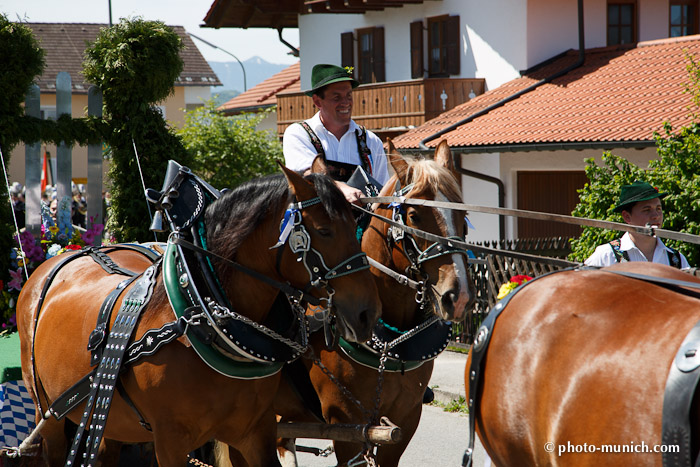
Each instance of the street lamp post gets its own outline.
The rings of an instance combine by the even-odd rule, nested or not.
[[[217,46],[198,36],[192,33],[188,32],[189,35],[213,48],[220,50],[225,53],[233,57],[240,65],[242,69],[243,74],[244,88],[244,92],[247,91],[247,85],[246,72],[243,63],[232,53]]]

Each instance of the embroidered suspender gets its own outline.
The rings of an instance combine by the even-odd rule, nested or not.
[[[372,165],[371,152],[367,144],[367,132],[364,126],[360,126],[360,128],[355,130],[355,132],[362,169],[369,174],[372,175]],[[298,123],[302,126],[309,136],[312,144],[317,153],[323,158],[327,165],[331,165],[335,162],[327,160],[321,141],[311,127],[304,120]],[[339,162],[338,162],[338,164],[344,164]]]
[[[627,251],[622,251],[620,248],[620,241],[621,240],[617,239],[609,242],[615,256],[617,262],[629,262],[630,260],[629,256]],[[681,268],[681,264],[680,253],[676,250],[670,247],[666,247],[671,251],[667,251],[669,263],[672,266],[679,269]]]
[[[371,152],[368,147],[367,142],[367,132],[364,126],[360,126],[359,129],[355,129],[356,138],[358,147],[358,151],[363,168],[368,174],[372,175],[372,167]]]

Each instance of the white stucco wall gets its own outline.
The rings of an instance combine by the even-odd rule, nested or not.
[[[478,77],[487,79],[487,88],[491,89],[518,76],[518,71],[525,66],[525,22],[521,21],[525,14],[525,3],[520,0],[494,0],[487,2],[472,0],[445,0],[438,2],[427,2],[379,11],[371,11],[364,15],[338,15],[320,14],[300,15],[299,20],[299,30],[302,90],[309,88],[312,67],[318,63],[340,63],[340,33],[367,27],[380,26],[385,28],[386,81],[397,81],[410,79],[410,23],[420,19],[447,14],[460,16],[462,43],[460,63],[461,73],[459,77],[468,78]],[[427,38],[425,38],[424,47],[427,61]],[[503,15],[502,11],[508,11],[509,15]]]
[[[206,101],[211,98],[211,87],[205,86],[185,86],[184,89],[184,100],[185,104],[202,104]]]
[[[594,158],[598,165],[602,165],[602,150],[588,150],[576,151],[551,151],[478,154],[461,154],[463,168],[501,179],[505,186],[505,208],[517,208],[517,173],[521,171],[560,171],[584,170],[586,166],[585,159]],[[465,203],[483,206],[498,207],[498,190],[495,184],[464,176],[462,176],[463,199]],[[469,234],[469,241],[493,240],[498,238],[498,216],[492,214],[473,213],[468,216],[477,229]],[[650,160],[657,159],[656,148],[639,149],[615,149],[610,152],[623,158],[642,168],[647,168]],[[515,217],[506,217],[506,238],[517,238],[516,226],[517,222]]]
[[[496,184],[475,178],[462,175],[462,183],[463,199],[465,203],[481,206],[498,207],[498,189]],[[468,216],[475,229],[469,231],[468,242],[474,242],[498,239],[498,232],[499,220],[497,215],[475,212],[470,212]],[[462,167],[469,170],[498,178],[500,171],[498,154],[462,154]]]
[[[309,88],[312,66],[317,63],[340,63],[340,33],[379,25],[385,27],[386,67],[386,81],[410,80],[410,23],[419,19],[446,14],[460,16],[462,36],[461,78],[485,78],[487,89],[492,89],[519,76],[519,72],[527,69],[570,49],[578,50],[578,0],[491,0],[487,2],[475,0],[443,0],[404,5],[400,8],[387,8],[382,11],[370,11],[365,14],[347,15],[307,14],[299,17],[299,33],[301,56],[301,80],[303,89]],[[668,36],[668,1],[639,0],[637,6],[639,41],[659,39]],[[607,0],[584,0],[584,35],[586,48],[602,47],[606,45]],[[427,55],[427,41],[423,47]]]

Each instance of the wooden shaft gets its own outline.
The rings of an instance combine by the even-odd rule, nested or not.
[[[373,425],[373,426],[350,424],[299,423],[295,422],[285,423],[278,423],[277,428],[277,435],[281,438],[297,438],[328,439],[337,441],[356,442],[368,442],[378,444],[395,444],[401,440],[401,428],[387,421],[391,425]]]

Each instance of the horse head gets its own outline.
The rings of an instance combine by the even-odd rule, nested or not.
[[[335,319],[335,327],[345,339],[352,342],[362,342],[368,339],[381,313],[381,304],[374,281],[355,235],[356,226],[349,205],[332,180],[325,176],[313,174],[305,178],[282,166],[283,174],[247,183],[225,194],[207,212],[207,227],[213,237],[209,242],[212,248],[222,248],[219,254],[243,264],[254,265],[257,271],[308,292],[319,299],[328,313],[327,320]],[[245,294],[249,297],[244,305],[247,309],[256,307],[255,290],[241,291],[235,288],[237,273],[223,269],[220,274],[239,297]],[[267,192],[267,196],[254,196],[262,192]],[[209,229],[210,222],[218,227]],[[266,248],[252,247],[265,244]]]
[[[466,252],[437,243],[432,243],[374,218],[368,231],[375,231],[363,239],[363,249],[371,257],[398,271],[407,271],[413,279],[424,285],[424,293],[419,292],[416,296],[416,301],[430,299],[436,312],[442,319],[459,321],[463,319],[475,298],[475,287],[469,275]],[[398,155],[389,141],[390,154],[389,159],[395,174],[384,187],[380,196],[402,196],[409,198],[462,203],[460,187],[449,147],[444,140],[436,149],[434,160],[408,160]],[[375,206],[376,213],[402,223],[407,226],[443,237],[463,240],[468,231],[464,211],[421,206],[392,204]],[[381,273],[373,270],[377,276]]]

